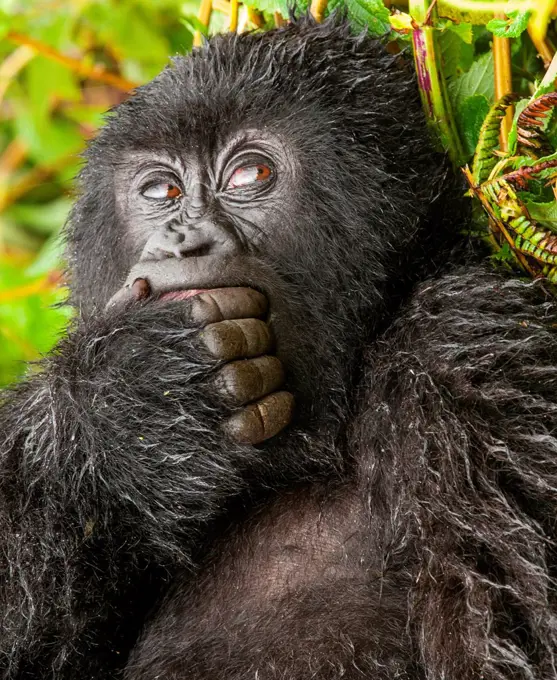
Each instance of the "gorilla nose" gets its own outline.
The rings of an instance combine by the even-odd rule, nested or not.
[[[210,222],[193,224],[184,224],[167,226],[151,235],[146,243],[140,260],[164,259],[170,257],[184,258],[189,257],[195,257],[212,254],[225,254],[231,252],[231,244],[224,233],[219,234],[219,230]]]

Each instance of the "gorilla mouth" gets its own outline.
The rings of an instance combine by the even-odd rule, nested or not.
[[[248,287],[260,292],[270,301],[272,296],[268,293],[276,288],[277,277],[275,273],[253,257],[240,257],[204,256],[203,257],[182,259],[174,258],[141,261],[133,266],[122,288],[109,300],[107,307],[124,304],[130,300],[150,300],[154,302],[186,301],[202,293],[210,293],[220,288],[239,287]]]
[[[198,289],[188,289],[176,290],[167,292],[160,295],[159,301],[182,301],[187,300],[201,293],[210,292],[216,289],[205,289],[202,288]]]

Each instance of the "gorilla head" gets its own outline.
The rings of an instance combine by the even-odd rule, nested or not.
[[[157,293],[178,289],[203,289],[227,285],[247,285],[267,295],[280,357],[285,363],[296,392],[310,391],[314,411],[321,395],[336,391],[339,404],[360,343],[382,321],[385,308],[394,305],[396,291],[409,274],[407,253],[415,267],[427,250],[426,242],[441,235],[440,224],[427,219],[434,197],[447,190],[444,163],[433,154],[408,65],[384,53],[382,46],[362,36],[354,37],[342,22],[331,20],[321,27],[307,19],[272,33],[218,36],[187,58],[178,58],[154,81],[143,87],[113,113],[88,152],[88,164],[81,176],[82,196],[73,213],[69,235],[74,299],[85,315],[102,309],[124,282],[145,276]]]

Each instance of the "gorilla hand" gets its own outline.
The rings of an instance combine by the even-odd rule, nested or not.
[[[168,292],[159,297],[160,302],[188,299],[188,319],[202,327],[199,337],[211,356],[226,363],[216,374],[216,388],[232,408],[242,407],[225,422],[224,430],[236,443],[257,444],[277,434],[291,421],[294,401],[292,394],[280,388],[284,381],[284,372],[281,361],[271,354],[273,347],[273,339],[269,325],[259,318],[266,314],[268,305],[266,297],[254,289],[243,287],[229,287],[206,290],[195,290]],[[148,299],[152,293],[148,279],[138,278],[114,297],[108,305],[112,306],[133,300]]]
[[[288,392],[278,390],[284,381],[284,372],[280,359],[269,354],[274,347],[269,325],[258,318],[267,312],[267,300],[261,293],[249,288],[222,288],[199,293],[192,298],[191,317],[193,321],[205,325],[200,337],[212,356],[226,362],[217,375],[216,383],[220,393],[228,399],[233,406],[245,406],[225,423],[225,430],[236,442],[257,444],[275,435],[291,421],[293,407],[293,396]]]

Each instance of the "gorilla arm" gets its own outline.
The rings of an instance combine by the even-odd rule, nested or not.
[[[379,517],[386,507],[389,513],[381,520],[393,535],[388,561],[403,553],[407,564],[416,564],[408,619],[420,643],[420,655],[431,678],[554,678],[554,655],[557,645],[551,588],[557,532],[557,346],[556,338],[557,308],[552,297],[541,294],[541,282],[530,284],[504,278],[486,268],[468,266],[439,279],[421,285],[410,304],[370,356],[366,410],[355,429],[354,442],[374,507]]]
[[[151,302],[110,309],[100,318],[79,324],[48,361],[44,371],[6,395],[0,410],[0,533],[2,537],[0,598],[1,618],[0,656],[12,669],[1,677],[16,677],[36,664],[64,667],[81,632],[91,637],[94,620],[114,653],[119,654],[117,637],[104,622],[126,601],[122,616],[134,616],[134,606],[127,601],[139,595],[148,608],[148,593],[136,591],[149,566],[188,564],[191,543],[202,525],[216,516],[227,500],[242,488],[242,472],[257,465],[263,454],[255,448],[234,443],[233,438],[254,443],[278,432],[291,417],[292,400],[288,392],[277,392],[283,373],[277,357],[268,356],[272,341],[266,323],[256,318],[265,312],[266,299],[251,289],[234,288],[208,291],[187,302]],[[101,668],[103,653],[102,649],[79,662]],[[253,411],[271,413],[263,431]],[[41,648],[30,648],[29,640],[50,645],[51,657]],[[222,434],[223,422],[234,437]]]

